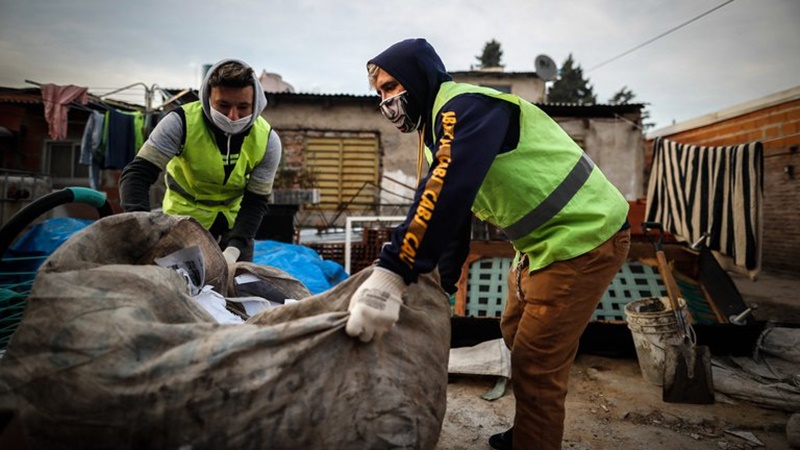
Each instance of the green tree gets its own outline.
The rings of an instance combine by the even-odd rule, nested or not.
[[[556,103],[573,103],[585,105],[596,103],[596,98],[588,79],[584,79],[583,72],[580,66],[575,64],[571,53],[560,70],[560,76],[548,90],[548,101]]]
[[[626,87],[628,86],[624,86],[608,100],[611,105],[616,105],[632,103],[636,96],[634,92]],[[650,118],[650,112],[644,108],[641,113],[642,131],[645,131],[655,126],[655,123],[646,121]]]
[[[502,54],[501,45],[500,43],[493,39],[485,44],[482,54],[475,57],[478,59],[480,68],[503,67],[501,63]]]
[[[630,103],[635,98],[635,94],[631,90],[626,87],[628,86],[624,86],[609,99],[609,103],[613,105],[626,104]]]

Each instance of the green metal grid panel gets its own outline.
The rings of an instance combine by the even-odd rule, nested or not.
[[[27,256],[25,257],[6,257],[0,261],[0,352],[6,348],[14,331],[17,329],[22,318],[27,298],[30,292],[36,273],[36,269],[47,256]]]
[[[692,316],[693,323],[706,324],[710,324],[719,323],[716,314],[706,299],[701,286],[698,282],[682,277],[676,276],[676,281],[682,297],[686,302],[688,308]]]
[[[667,296],[666,290],[656,269],[641,263],[627,261],[620,269],[606,291],[592,316],[592,320],[609,321],[625,321],[624,308],[629,302],[644,298]]]
[[[626,262],[609,285],[592,317],[592,321],[625,321],[624,308],[631,301],[644,298],[666,296],[666,290],[656,269],[638,262]],[[507,289],[506,278],[512,263],[512,258],[485,258],[471,264],[468,274],[467,295],[465,315],[475,317],[501,317],[505,304]]]
[[[501,317],[504,309],[507,289],[506,279],[512,263],[512,258],[497,258],[484,258],[471,264],[468,274],[467,298],[465,308],[465,315],[475,317]]]

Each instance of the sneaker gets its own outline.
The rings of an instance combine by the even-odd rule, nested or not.
[[[504,432],[493,435],[489,438],[489,444],[492,449],[499,450],[512,450],[513,440],[513,427]]]

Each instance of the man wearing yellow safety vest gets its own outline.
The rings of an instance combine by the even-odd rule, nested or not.
[[[383,248],[376,268],[352,296],[346,332],[367,342],[388,332],[399,318],[405,286],[417,280],[418,275],[439,268],[443,288],[452,294],[469,248],[471,214],[502,229],[518,253],[508,277],[508,294],[501,325],[504,341],[511,351],[513,388],[517,405],[513,428],[490,438],[489,443],[495,449],[561,449],[568,378],[581,335],[606,289],[626,259],[630,244],[627,201],[560,126],[537,107],[519,97],[482,87],[453,82],[432,46],[423,39],[408,39],[395,44],[368,62],[369,82],[381,97],[380,110],[401,132],[419,132],[420,148],[427,151],[430,168],[418,187],[413,204],[403,224],[394,230],[390,244]]]
[[[149,188],[164,169],[166,189],[162,206],[165,214],[192,216],[217,239],[229,262],[237,260],[252,261],[254,238],[264,216],[281,154],[281,143],[277,134],[260,114],[267,105],[266,96],[253,69],[241,61],[226,58],[212,66],[205,76],[199,92],[200,100],[180,107],[165,116],[153,130],[133,161],[123,170],[120,182],[121,207],[125,211],[150,211]]]

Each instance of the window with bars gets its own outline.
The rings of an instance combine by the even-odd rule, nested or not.
[[[79,142],[73,141],[53,141],[45,143],[45,148],[43,162],[44,165],[43,172],[51,176],[55,188],[71,186],[89,186],[89,166],[83,165],[79,163],[81,147]]]

